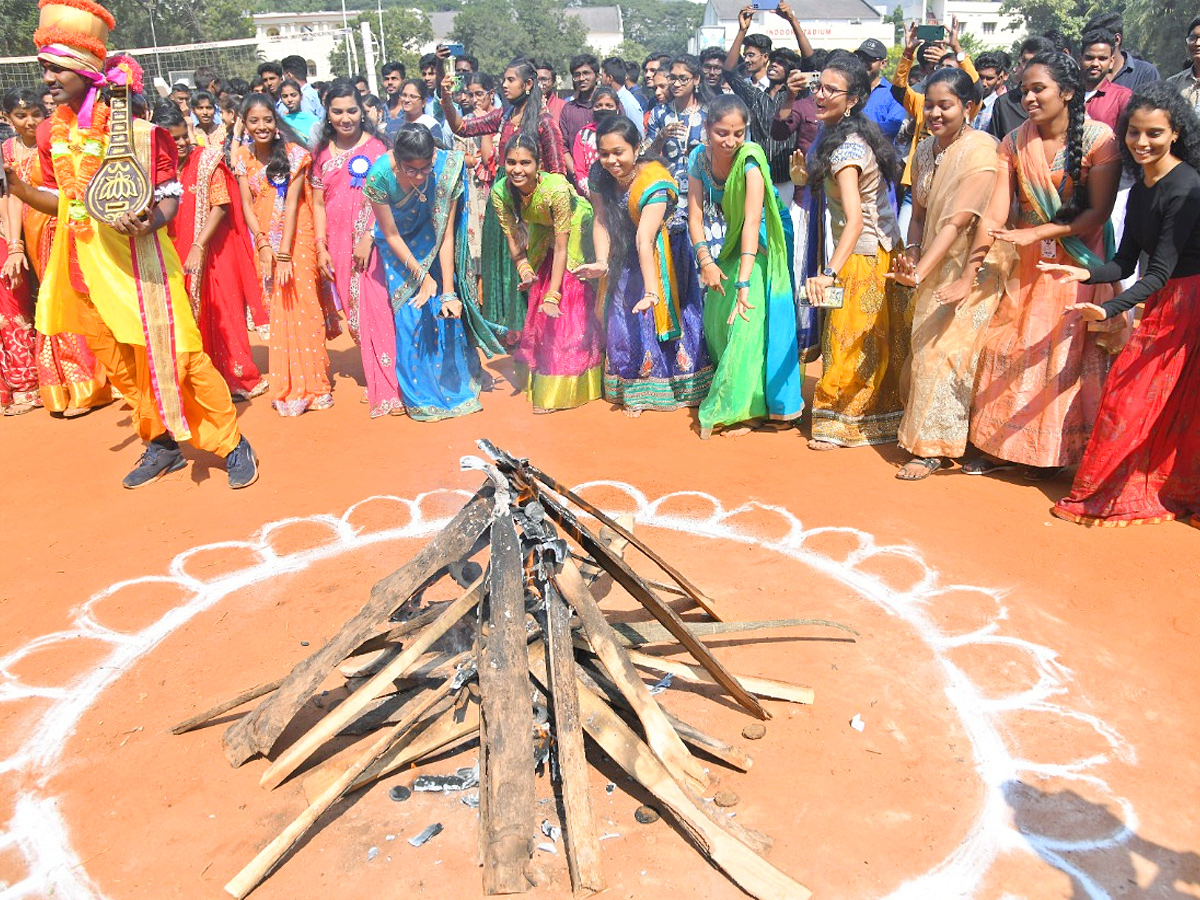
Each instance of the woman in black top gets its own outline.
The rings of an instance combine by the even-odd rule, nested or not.
[[[1142,322],[1113,365],[1106,382],[1096,425],[1069,495],[1052,509],[1055,516],[1082,524],[1115,526],[1166,521],[1200,514],[1200,178],[1200,119],[1171,83],[1155,82],[1137,89],[1119,124],[1126,163],[1139,177],[1130,191],[1123,242],[1113,260],[1090,269],[1042,263],[1040,269],[1072,282],[1116,282],[1133,275],[1142,252],[1150,258],[1139,281],[1104,304],[1076,303],[1063,314],[1080,318],[1079,327],[1122,314],[1138,304],[1145,304]]]

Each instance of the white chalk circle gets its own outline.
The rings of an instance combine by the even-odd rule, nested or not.
[[[651,500],[634,487],[614,480],[581,484],[576,491],[604,493],[607,507],[634,513],[639,526],[746,544],[789,557],[853,590],[861,598],[901,620],[929,649],[943,679],[945,693],[971,743],[973,761],[985,794],[980,809],[958,846],[934,867],[897,887],[883,900],[948,900],[974,897],[995,861],[1006,852],[1034,853],[1076,879],[1091,900],[1110,896],[1061,854],[1111,851],[1129,840],[1138,824],[1132,803],[1110,792],[1101,771],[1108,762],[1134,762],[1133,746],[1100,719],[1066,706],[1069,675],[1053,650],[1003,633],[1006,617],[1001,590],[944,583],[911,546],[878,546],[870,534],[851,528],[807,528],[786,509],[754,503],[728,510],[711,495],[688,491]],[[0,704],[39,698],[51,704],[12,755],[0,761],[0,771],[19,783],[12,816],[0,833],[0,851],[19,853],[27,867],[22,880],[0,886],[0,900],[55,897],[61,900],[99,900],[106,895],[91,879],[71,842],[70,831],[48,786],[83,714],[96,703],[102,693],[174,631],[238,590],[372,544],[430,537],[450,521],[446,511],[470,495],[461,491],[436,491],[409,500],[388,496],[367,497],[338,517],[325,515],[281,520],[264,526],[252,539],[204,545],[177,555],[166,574],[122,581],[93,596],[73,613],[74,627],[34,639],[0,659]],[[1107,792],[1121,812],[1123,828],[1087,841],[1073,841],[1016,827],[1006,794],[1016,782],[1033,777],[1079,780]],[[1028,710],[1060,715],[1094,730],[1109,752],[1055,763],[1026,761],[1008,744],[1001,719],[1005,713]],[[947,654],[973,642],[985,645],[1001,642],[1028,655],[1036,682],[1008,697],[987,696]],[[64,685],[26,685],[9,670],[37,649],[79,639],[104,642],[112,649],[94,668]],[[92,610],[106,598],[133,584],[178,585],[188,598],[139,631],[121,632],[102,625]],[[938,597],[955,591],[994,597],[997,614],[974,632],[947,634],[938,627],[932,606]],[[245,552],[253,563],[207,581],[190,572],[187,564],[200,554],[231,549]],[[319,526],[328,535],[324,542],[288,553],[278,553],[272,538],[298,524]],[[890,586],[870,570],[873,559],[904,559],[919,575],[903,590]],[[358,516],[394,508],[403,525],[372,530],[354,525]],[[847,551],[836,560],[813,549],[830,535],[846,537]],[[780,537],[765,538],[747,526],[749,517],[768,515]],[[438,510],[427,519],[424,507]]]

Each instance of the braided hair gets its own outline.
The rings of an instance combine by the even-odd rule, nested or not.
[[[848,87],[846,97],[848,101],[855,101],[848,109],[848,114],[830,126],[826,126],[816,150],[810,172],[810,182],[820,185],[830,174],[832,167],[832,156],[851,136],[857,134],[872,150],[884,178],[891,183],[898,182],[903,171],[903,166],[894,146],[884,136],[876,124],[864,116],[864,108],[872,90],[870,76],[865,65],[853,53],[831,53],[822,71],[838,73],[845,79]]]
[[[1035,66],[1043,66],[1062,94],[1071,93],[1071,99],[1067,102],[1068,124],[1065,148],[1066,160],[1066,174],[1071,178],[1073,189],[1070,199],[1062,206],[1053,218],[1054,223],[1067,224],[1090,207],[1090,198],[1087,186],[1083,181],[1085,94],[1080,67],[1074,58],[1063,52],[1054,51],[1040,53],[1031,58],[1025,67],[1025,73]]]

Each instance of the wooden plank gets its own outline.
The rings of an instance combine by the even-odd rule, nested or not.
[[[737,681],[698,638],[689,631],[686,624],[674,610],[654,594],[623,560],[608,553],[599,540],[580,524],[572,513],[542,490],[537,495],[548,516],[562,527],[566,533],[598,561],[621,586],[657,619],[728,692],[736,702],[758,718],[767,719],[771,716],[752,695],[743,689]]]
[[[532,477],[596,519],[634,546],[677,583],[686,595],[716,620],[720,620],[715,602],[701,591],[632,532],[562,484],[525,460],[520,461],[486,441],[479,441],[479,445],[501,464],[501,468],[520,469],[522,475]]]
[[[810,900],[811,891],[769,863],[736,837],[718,826],[672,777],[655,755],[598,695],[580,684],[579,695],[584,727],[590,737],[623,769],[656,797],[662,809],[674,818],[699,848],[743,890],[760,900]]]
[[[333,737],[360,714],[378,696],[392,687],[394,680],[406,675],[429,648],[464,615],[475,607],[483,593],[486,572],[458,598],[446,606],[441,615],[404,648],[400,655],[373,676],[287,749],[269,766],[260,779],[261,784],[270,790],[277,786],[327,741]]]
[[[285,679],[279,679],[272,682],[261,684],[242,692],[235,696],[201,713],[195,715],[178,724],[171,729],[171,734],[180,735],[205,725],[213,719],[242,705],[272,692],[280,687]]]
[[[857,637],[857,632],[845,625],[831,620],[794,618],[773,620],[716,622],[685,622],[688,631],[697,637],[706,637],[741,634],[753,631],[783,629],[798,627],[825,627],[839,629]],[[675,642],[674,634],[660,624],[649,622],[614,623],[615,628],[623,641],[636,646],[653,643]],[[854,642],[854,638],[810,638],[806,640],[822,640]]]
[[[636,713],[646,733],[648,743],[667,768],[678,779],[691,782],[700,791],[710,782],[704,768],[687,750],[682,741],[667,720],[638,673],[616,641],[615,635],[573,561],[568,559],[564,561],[561,571],[553,582],[578,615],[591,646],[602,662],[613,681]]]
[[[781,700],[802,704],[811,705],[815,699],[815,691],[807,686],[753,676],[734,675],[746,690],[759,697]],[[633,650],[626,650],[626,654],[635,665],[658,672],[671,674],[685,681],[702,684],[716,684],[715,680],[702,668],[677,661],[664,659]]]
[[[224,887],[226,892],[241,900],[257,886],[322,815],[348,791],[355,779],[425,713],[449,694],[452,680],[448,678],[406,717],[381,733],[341,776],[318,796],[300,816],[291,823]]]
[[[376,633],[378,625],[384,621],[439,569],[468,552],[489,523],[492,489],[489,485],[481,488],[450,522],[404,566],[375,585],[369,601],[344,627],[319,650],[295,666],[280,687],[253,711],[230,726],[222,737],[225,756],[233,766],[239,766],[255,756],[268,754],[285,728],[338,664]]]
[[[564,841],[573,888],[577,894],[599,892],[605,887],[600,858],[600,849],[589,788],[589,775],[580,720],[574,657],[571,639],[570,612],[564,600],[552,586],[548,586],[546,597],[546,619],[547,673],[554,729],[554,746],[557,760],[564,817]]]
[[[702,731],[664,709],[664,714],[672,727],[684,742],[693,748],[702,751],[734,768],[744,772],[749,770],[752,764],[752,758],[742,750]],[[589,688],[606,697],[610,702],[631,710],[628,703],[615,686],[597,672],[584,665],[577,665],[577,674]]]
[[[362,773],[351,786],[350,791],[354,791],[383,778],[407,766],[418,763],[421,759],[438,754],[477,735],[479,726],[479,707],[473,702],[467,705],[462,721],[456,721],[453,708],[437,710],[417,725]],[[344,772],[346,757],[340,754],[315,769],[301,781],[306,798],[310,803]]]
[[[491,527],[491,578],[487,610],[488,631],[481,647],[478,667],[483,723],[486,730],[486,766],[481,768],[481,797],[486,795],[486,806],[481,806],[480,826],[483,845],[483,887],[488,895],[526,892],[532,884],[526,873],[533,846],[535,787],[533,759],[533,720],[528,671],[529,661],[526,641],[524,571],[513,515],[506,511],[496,516]]]

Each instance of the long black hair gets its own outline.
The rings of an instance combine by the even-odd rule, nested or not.
[[[522,131],[513,135],[503,149],[504,160],[506,160],[509,153],[517,149],[524,149],[530,153],[540,168],[540,142],[536,135],[530,136]],[[520,193],[506,177],[506,191],[509,205],[515,214],[519,219],[523,200]]]
[[[360,126],[363,131],[387,143],[367,113],[363,97],[351,79],[339,78],[332,83],[326,94],[324,106],[326,110],[318,140],[313,152],[314,157],[335,140],[335,132],[329,114],[329,108],[335,99],[352,98],[358,104],[360,111]]]
[[[544,111],[544,102],[541,89],[536,77],[537,73],[533,62],[526,58],[513,59],[504,71],[512,70],[523,83],[533,82],[531,88],[525,96],[518,133],[532,139],[534,143],[538,143],[538,137],[540,121]]]
[[[1026,73],[1034,66],[1044,66],[1062,94],[1072,92],[1072,98],[1067,102],[1068,126],[1065,146],[1066,160],[1066,173],[1071,179],[1074,187],[1070,200],[1062,206],[1053,218],[1054,223],[1067,224],[1090,207],[1090,193],[1083,181],[1085,94],[1080,67],[1074,58],[1063,52],[1055,51],[1040,53],[1031,58],[1022,70]]]
[[[1166,81],[1158,81],[1145,84],[1136,89],[1120,119],[1117,131],[1124,163],[1127,170],[1135,174],[1140,174],[1141,168],[1134,160],[1125,140],[1131,117],[1135,112],[1143,110],[1160,110],[1166,113],[1172,129],[1178,132],[1178,137],[1171,147],[1171,153],[1194,169],[1200,170],[1200,118],[1192,104],[1185,100],[1175,85]]]
[[[7,115],[22,108],[37,110],[45,117],[45,108],[41,102],[41,94],[31,88],[14,88],[4,92],[0,101],[0,106]]]
[[[719,95],[708,104],[705,122],[706,128],[710,128],[730,113],[735,113],[740,116],[744,123],[748,126],[749,122],[749,106],[734,93],[724,93]]]
[[[278,113],[272,99],[264,93],[251,93],[244,100],[241,107],[240,114],[244,122],[250,110],[260,105],[272,112],[276,123],[276,134],[272,140],[270,155],[265,168],[269,181],[273,184],[290,181],[291,167],[286,144],[291,143],[306,147],[306,141],[298,135]]]
[[[888,182],[897,183],[904,169],[894,146],[885,138],[876,124],[864,116],[865,104],[871,93],[871,80],[866,66],[854,55],[847,53],[830,54],[822,71],[836,72],[844,77],[848,87],[846,99],[853,102],[846,115],[831,126],[826,126],[815,153],[809,179],[819,185],[830,175],[832,155],[855,133],[864,140],[873,153],[883,176]]]
[[[621,196],[623,190],[614,177],[597,160],[587,175],[593,194],[598,193],[603,201],[604,224],[610,239],[609,260],[611,269],[615,271],[624,263],[633,247],[630,237],[629,218]],[[638,153],[642,140],[636,124],[626,116],[617,114],[596,123],[597,149],[601,139],[611,134],[618,136],[633,148],[638,164],[648,158]]]

